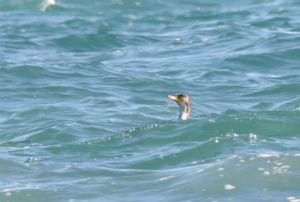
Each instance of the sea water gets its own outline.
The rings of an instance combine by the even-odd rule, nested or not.
[[[170,201],[175,202],[222,201],[280,201],[295,202],[300,201],[300,7],[299,0],[247,0],[243,1],[217,0],[164,0],[97,0],[82,1],[76,0],[0,0],[0,202],[95,202]],[[178,121],[179,107],[165,96],[176,93],[187,93],[191,100],[190,120]]]

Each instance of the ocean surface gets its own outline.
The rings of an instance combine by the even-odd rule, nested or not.
[[[91,0],[87,1],[71,0],[0,0],[0,202],[131,202],[135,201],[152,202],[241,202],[300,202],[300,0],[247,0],[243,1],[221,0],[150,0]],[[190,120],[178,121],[179,107],[175,102],[165,97],[177,93],[187,93],[191,99],[191,109]]]

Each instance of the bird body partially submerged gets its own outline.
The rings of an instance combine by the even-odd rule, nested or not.
[[[172,100],[173,100],[179,105],[180,109],[179,119],[184,120],[188,119],[189,117],[190,112],[191,108],[191,104],[190,99],[187,94],[180,93],[175,95],[173,96],[169,95],[166,97]]]

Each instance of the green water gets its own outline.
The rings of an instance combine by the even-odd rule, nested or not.
[[[73,1],[69,0],[53,1],[22,0],[6,1],[0,0],[0,150],[0,202],[30,202],[51,201],[55,202],[142,201],[212,201],[280,201],[295,202],[300,201],[300,45],[299,1],[295,0],[287,1],[278,0],[216,1],[160,1]],[[188,93],[192,104],[190,120],[178,121],[179,108],[176,103],[166,98],[167,94]]]

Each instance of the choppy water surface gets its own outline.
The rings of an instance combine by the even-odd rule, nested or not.
[[[278,0],[217,1],[158,1],[118,1],[24,0],[6,1],[0,0],[0,180],[0,202],[77,201],[83,202],[110,201],[286,201],[295,202],[300,201],[300,43],[299,2]],[[172,101],[167,99],[165,95],[186,92],[192,100],[192,111],[189,121],[176,121],[180,108]]]

